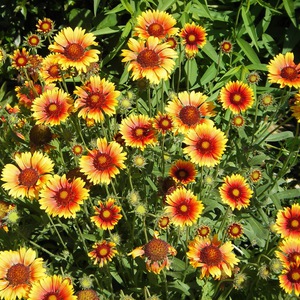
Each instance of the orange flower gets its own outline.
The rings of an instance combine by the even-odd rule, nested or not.
[[[120,172],[119,169],[124,169],[125,167],[124,162],[126,158],[126,153],[122,152],[123,148],[117,142],[113,141],[109,143],[107,142],[106,138],[97,138],[97,145],[98,149],[90,150],[89,151],[88,155],[81,157],[79,163],[81,170],[87,177],[90,180],[95,184],[99,184],[100,183],[105,184],[109,184],[112,178]]]
[[[55,174],[45,185],[40,192],[40,196],[39,201],[41,209],[45,210],[49,215],[67,218],[75,218],[77,213],[80,209],[80,205],[88,198],[89,194],[88,190],[84,188],[85,182],[80,178],[73,179],[72,181],[68,181],[65,175],[60,176]]]
[[[41,71],[41,75],[45,82],[48,83],[59,81],[62,81],[62,76],[59,63],[58,64],[59,58],[60,57],[56,54],[51,54],[49,55],[43,59]]]
[[[77,300],[77,298],[74,294],[74,290],[73,286],[68,278],[63,278],[59,275],[55,275],[51,276],[47,276],[44,278],[34,282],[31,288],[29,293],[28,300],[57,300],[55,299],[64,300]]]
[[[114,228],[114,227],[122,217],[120,213],[121,209],[122,208],[116,205],[115,206],[115,201],[113,198],[109,198],[104,204],[100,200],[98,203],[99,207],[94,206],[95,215],[91,217],[91,219],[96,225],[98,227],[103,230],[107,230],[108,229],[110,230]]]
[[[109,242],[105,240],[96,243],[92,246],[94,250],[88,253],[89,257],[94,260],[94,264],[99,264],[99,267],[102,267],[110,261],[112,260],[112,259],[118,252],[115,248],[116,244],[112,242]]]
[[[87,72],[87,67],[91,64],[98,61],[98,57],[99,51],[95,49],[88,50],[87,47],[98,44],[94,41],[96,37],[91,33],[85,33],[85,29],[77,27],[73,30],[70,26],[62,29],[54,38],[54,44],[49,45],[49,50],[53,52],[58,53],[58,62],[64,70],[70,67],[74,67],[79,73],[83,72]]]
[[[189,129],[194,128],[199,124],[209,124],[213,125],[213,122],[207,118],[215,115],[214,109],[214,105],[210,102],[206,102],[207,96],[199,92],[189,92],[186,91],[178,93],[178,97],[174,97],[168,104],[166,108],[166,112],[170,114],[173,119],[174,129],[185,134]]]
[[[228,226],[227,231],[228,234],[231,239],[235,239],[240,238],[243,234],[243,228],[241,224],[239,223],[233,223]]]
[[[158,239],[158,233],[155,231],[153,239],[146,244],[135,249],[127,255],[132,255],[133,259],[139,256],[145,257],[146,261],[146,269],[150,272],[157,274],[161,274],[160,273],[164,268],[169,269],[170,263],[168,256],[169,255],[175,256],[177,252],[173,247],[166,242],[159,238]]]
[[[276,232],[280,234],[282,238],[289,238],[287,237],[296,238],[300,238],[300,206],[297,202],[290,207],[286,207],[283,209],[278,211],[276,218],[276,222],[273,228],[277,231]]]
[[[197,54],[199,50],[198,48],[202,48],[206,43],[206,36],[207,34],[205,29],[201,26],[197,25],[193,22],[191,23],[186,23],[179,34],[183,41],[182,41],[185,46],[185,51],[188,56],[188,57],[192,58],[193,57]]]
[[[230,206],[232,210],[236,209],[240,210],[241,208],[245,208],[249,206],[250,204],[250,199],[253,193],[246,181],[244,177],[238,174],[233,174],[233,175],[225,177],[223,185],[219,188],[219,190],[222,201]]]
[[[179,187],[174,191],[166,197],[166,204],[165,211],[170,217],[173,224],[177,226],[191,226],[196,223],[202,212],[204,207],[201,201],[197,199],[195,195],[189,190],[187,190],[183,187]]]
[[[80,109],[78,116],[85,118],[93,119],[97,122],[100,122],[104,120],[104,114],[111,116],[116,113],[116,107],[118,103],[117,98],[120,94],[120,92],[115,90],[115,85],[105,79],[102,79],[97,75],[90,77],[89,81],[85,83],[82,87],[76,87],[76,90],[73,92],[79,97],[75,102],[75,108]]]
[[[160,229],[164,229],[168,228],[171,223],[170,218],[167,216],[163,216],[159,218],[158,222],[158,226]]]
[[[183,141],[187,146],[183,150],[183,152],[191,157],[191,161],[199,166],[203,166],[212,167],[219,164],[226,145],[227,139],[222,131],[218,129],[211,125],[205,124],[198,124],[195,128],[190,130],[186,135]]]
[[[300,295],[300,263],[298,260],[298,262],[283,270],[281,275],[279,275],[279,280],[281,288],[283,288],[284,289],[286,293],[290,294],[294,293],[297,297]]]
[[[204,225],[200,226],[197,230],[197,233],[200,238],[208,238],[211,232],[211,228],[210,227],[206,225]]]
[[[195,268],[201,267],[201,274],[200,278],[207,277],[210,275],[214,278],[219,280],[224,273],[229,277],[233,276],[232,275],[232,270],[234,266],[238,264],[239,260],[235,255],[233,251],[233,246],[231,242],[227,242],[223,244],[218,239],[216,234],[211,241],[209,238],[203,238],[197,237],[189,243],[188,248],[187,256],[190,261],[190,264]]]
[[[140,38],[146,39],[151,36],[156,37],[160,39],[164,39],[168,36],[172,36],[177,34],[179,29],[174,27],[176,21],[173,16],[168,13],[162,11],[156,10],[157,11],[151,10],[147,10],[137,17],[137,24],[134,30],[136,35]]]
[[[73,101],[71,97],[61,89],[55,88],[51,90],[47,90],[33,101],[31,108],[33,112],[32,116],[36,120],[36,124],[54,125],[58,125],[62,122],[66,121],[70,113],[73,108]]]
[[[12,56],[11,55],[12,63],[12,67],[16,69],[20,69],[27,66],[30,59],[30,55],[26,49],[24,48],[22,48],[20,52],[20,49],[15,50]]]
[[[285,239],[280,243],[278,247],[279,251],[275,251],[275,255],[279,258],[285,268],[289,268],[290,265],[294,265],[295,264],[300,263],[300,242],[298,238],[289,238]]]
[[[268,72],[268,78],[270,83],[275,83],[280,84],[280,88],[284,88],[286,86],[300,88],[300,63],[295,65],[294,60],[294,55],[292,52],[288,52],[284,54],[278,54],[275,58],[271,60],[267,66]]]
[[[232,111],[233,113],[238,114],[245,111],[250,108],[253,104],[254,100],[254,94],[252,89],[246,84],[239,81],[232,82],[230,81],[223,87],[222,88],[220,92],[219,100],[222,104],[223,109],[228,109]]]
[[[172,165],[170,169],[169,174],[176,182],[179,182],[185,185],[191,182],[195,181],[196,174],[196,170],[195,166],[192,162],[179,159],[175,162]]]
[[[157,131],[162,133],[164,135],[173,128],[173,122],[171,117],[167,114],[163,114],[160,112],[159,111],[153,122],[153,126]]]
[[[0,251],[0,298],[6,300],[10,300],[21,299],[24,297],[27,299],[28,292],[30,288],[32,283],[43,278],[46,274],[46,270],[43,266],[44,262],[41,258],[36,258],[36,252],[30,248],[21,248],[16,251],[8,250],[10,251]]]
[[[37,32],[39,32],[46,35],[51,35],[54,31],[54,23],[51,19],[47,18],[42,19],[44,20],[38,20],[38,24],[36,25],[37,29]]]
[[[122,138],[125,140],[125,144],[132,147],[139,148],[142,150],[148,145],[155,145],[157,141],[154,128],[153,128],[151,119],[145,115],[133,115],[133,114],[128,117],[122,120],[120,127],[120,133],[122,134]]]
[[[15,198],[23,197],[34,198],[38,196],[38,193],[41,188],[51,177],[50,173],[53,171],[54,164],[51,159],[39,152],[34,152],[33,154],[29,152],[25,152],[15,157],[16,166],[12,164],[6,164],[2,171],[2,176],[1,180],[5,182],[2,186],[4,189],[8,191],[9,195]]]
[[[136,80],[144,78],[148,79],[151,83],[155,84],[159,84],[162,80],[166,80],[169,78],[172,71],[174,69],[175,63],[174,59],[177,58],[177,53],[171,48],[169,43],[160,43],[160,40],[156,37],[150,36],[146,41],[140,40],[138,41],[132,38],[130,38],[128,42],[128,46],[130,50],[122,50],[121,56],[125,56],[123,57],[122,62],[128,63],[128,71],[132,70],[132,74],[133,80]]]

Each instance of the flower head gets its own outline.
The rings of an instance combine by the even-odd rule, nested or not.
[[[280,84],[280,88],[287,86],[291,87],[300,88],[300,63],[295,65],[294,59],[294,55],[292,52],[288,52],[284,54],[279,54],[272,59],[267,66],[268,72],[268,78],[270,83],[275,83]]]
[[[62,74],[59,63],[59,56],[56,54],[51,54],[49,55],[43,59],[41,71],[41,75],[45,82],[48,83],[59,81],[62,81]]]
[[[91,33],[85,33],[85,29],[78,27],[77,26],[74,30],[70,27],[66,27],[61,30],[54,38],[54,44],[49,45],[49,50],[58,54],[58,62],[64,70],[70,67],[74,67],[79,72],[86,72],[87,68],[90,64],[98,61],[98,57],[99,51],[95,49],[87,49],[89,46],[96,45],[95,39],[96,37]]]
[[[24,298],[25,296],[27,300],[28,293],[31,286],[34,282],[40,280],[45,276],[46,272],[45,268],[43,266],[44,262],[43,262],[42,258],[36,258],[36,252],[30,248],[21,248],[16,251],[8,250],[10,251],[0,251],[0,298],[6,300],[12,300]]]
[[[223,185],[219,188],[219,190],[221,197],[222,201],[230,206],[232,210],[236,209],[239,210],[242,208],[247,208],[250,204],[250,199],[253,193],[246,181],[244,177],[238,174],[233,174],[232,176],[225,176]]]
[[[211,125],[205,124],[198,124],[195,128],[188,131],[185,137],[183,142],[187,145],[183,150],[183,152],[191,157],[192,162],[201,166],[213,167],[218,164],[219,164],[227,143],[227,139],[222,131]]]
[[[15,50],[12,56],[11,55],[12,63],[12,67],[16,69],[20,69],[28,66],[29,61],[30,59],[30,55],[28,51],[24,48]]]
[[[99,242],[97,242],[92,246],[93,250],[87,254],[93,261],[94,259],[94,264],[98,264],[100,268],[101,267],[102,267],[110,261],[112,260],[112,259],[118,252],[115,247],[116,245],[115,243],[106,241],[107,240],[103,240]]]
[[[292,116],[296,118],[297,122],[300,123],[300,92],[298,93],[294,96],[294,100],[291,105],[290,107],[291,113],[292,111]]]
[[[247,75],[246,79],[249,84],[258,84],[258,83],[261,79],[261,78],[258,72],[254,71],[252,72],[251,72]]]
[[[196,170],[195,166],[192,162],[179,159],[173,163],[170,169],[169,174],[175,181],[185,185],[194,181],[195,181],[196,174]]]
[[[230,54],[233,50],[233,45],[231,41],[229,40],[224,40],[218,45],[220,45],[220,49],[222,52],[222,53],[226,54]]]
[[[81,170],[87,177],[91,181],[95,184],[109,184],[112,178],[114,178],[120,172],[119,170],[125,168],[124,162],[126,158],[126,153],[122,152],[123,148],[117,142],[113,141],[109,143],[107,142],[106,138],[97,138],[97,149],[89,150],[88,155],[84,155],[80,158],[79,165]]]
[[[243,116],[241,115],[234,115],[232,118],[232,125],[235,127],[240,128],[244,127],[245,123],[245,120]]]
[[[36,24],[37,29],[37,33],[38,32],[42,34],[47,35],[49,36],[53,34],[54,30],[55,22],[48,18],[44,18],[43,20],[39,19],[38,22],[37,26]]]
[[[197,230],[197,235],[202,238],[208,238],[211,232],[211,228],[210,227],[206,225],[204,225],[200,226]]]
[[[286,293],[290,294],[294,293],[297,297],[300,295],[300,263],[298,260],[298,262],[283,270],[281,275],[279,275],[279,279],[280,287],[283,288]]]
[[[236,257],[233,251],[233,247],[232,243],[228,241],[223,244],[214,236],[212,240],[208,238],[203,238],[197,237],[189,243],[188,248],[187,256],[190,261],[190,264],[195,268],[201,267],[201,278],[206,277],[210,275],[216,279],[220,279],[224,272],[227,276],[231,277],[233,267],[240,261]]]
[[[128,63],[128,71],[132,70],[132,74],[133,80],[137,80],[143,78],[148,79],[150,83],[159,84],[163,80],[167,80],[169,77],[175,65],[174,59],[177,57],[177,53],[171,48],[169,43],[160,43],[160,40],[156,37],[151,36],[145,41],[141,40],[137,41],[135,38],[130,38],[128,42],[128,46],[130,50],[124,49],[123,48],[121,56],[123,56],[122,62]]]
[[[10,164],[5,165],[2,171],[2,175],[1,180],[5,182],[2,186],[11,196],[15,198],[22,197],[34,198],[38,196],[38,193],[41,188],[51,177],[50,173],[53,171],[54,164],[51,159],[39,152],[34,152],[33,154],[29,152],[19,154],[15,158],[16,165]]]
[[[160,112],[159,111],[153,122],[153,126],[159,133],[160,131],[163,135],[165,134],[173,129],[173,121],[170,115],[168,114],[163,114]]]
[[[275,255],[279,258],[282,264],[285,268],[287,268],[291,265],[295,264],[300,261],[300,242],[298,238],[289,238],[285,239],[279,244],[278,249],[279,250],[275,251]]]
[[[76,294],[77,297],[76,300],[100,300],[100,299],[97,294],[95,290],[91,289],[83,289],[85,290],[78,291]]]
[[[227,232],[230,238],[232,239],[236,239],[241,237],[243,233],[243,228],[241,224],[239,223],[232,223],[228,226],[227,231]]]
[[[267,107],[273,104],[274,100],[274,96],[272,94],[268,93],[265,93],[259,96],[260,102],[264,107]]]
[[[233,81],[235,82],[230,81],[223,87],[222,88],[220,92],[219,101],[221,102],[224,109],[228,109],[232,111],[233,113],[238,114],[245,111],[251,107],[253,105],[254,101],[254,94],[252,89],[246,84],[242,82],[238,81]]]
[[[254,169],[250,172],[249,176],[250,180],[254,183],[258,183],[261,179],[262,177],[262,173],[260,169]]]

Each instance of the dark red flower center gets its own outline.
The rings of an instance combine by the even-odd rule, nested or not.
[[[200,253],[200,258],[201,262],[202,262],[209,266],[213,266],[217,265],[222,262],[223,257],[222,254],[222,253],[218,247],[211,245],[210,245],[203,248]]]
[[[30,276],[30,272],[29,267],[19,263],[14,265],[9,268],[6,275],[6,279],[9,281],[10,285],[15,286],[23,284],[28,284],[29,282]]]
[[[210,228],[207,226],[203,226],[199,228],[198,228],[197,232],[199,236],[203,237],[207,237],[210,232]]]
[[[164,29],[162,25],[157,23],[154,23],[152,24],[148,27],[148,31],[149,35],[157,37],[162,35],[164,33]]]
[[[162,118],[159,123],[159,127],[164,130],[167,130],[171,128],[172,126],[172,125],[171,121],[167,118]]]
[[[232,103],[237,104],[238,104],[242,101],[242,97],[241,94],[237,93],[235,93],[231,95],[231,99],[230,99]]]
[[[188,34],[186,38],[187,45],[188,44],[196,44],[197,36],[194,34]]]
[[[180,180],[185,179],[189,177],[189,172],[187,170],[183,169],[178,169],[175,173],[176,177]]]
[[[144,246],[145,255],[149,260],[154,261],[159,261],[163,260],[167,257],[168,251],[168,244],[164,241],[160,239],[154,238]]]
[[[18,180],[19,178],[20,185],[23,185],[27,187],[27,188],[31,187],[35,185],[39,178],[39,174],[38,173],[35,169],[31,168],[27,168],[23,170],[22,170],[19,175]]]
[[[202,139],[198,141],[196,145],[196,150],[197,148],[200,152],[205,153],[210,151],[212,146],[211,142],[207,140],[203,139]]]
[[[44,21],[40,24],[39,29],[45,33],[49,32],[52,28],[52,24],[50,22]]]
[[[89,106],[91,108],[101,108],[105,102],[106,98],[104,94],[99,92],[94,92],[96,93],[91,93],[88,97],[86,101],[88,107]]]
[[[47,293],[43,298],[42,300],[59,300],[62,298],[58,295],[53,293]]]
[[[48,73],[51,77],[56,78],[60,76],[60,70],[58,65],[56,64],[51,66],[50,66],[48,70]]]
[[[112,164],[112,157],[105,153],[98,153],[94,159],[93,163],[95,168],[100,171],[107,170]]]
[[[285,78],[283,79],[293,80],[297,78],[298,73],[296,69],[296,68],[289,66],[286,67],[281,70],[281,77]]]
[[[300,267],[292,267],[287,274],[287,277],[290,282],[299,284],[300,282]]]
[[[33,35],[28,38],[28,43],[32,46],[37,46],[39,44],[40,40],[38,36],[37,35]]]
[[[144,68],[150,67],[154,67],[159,65],[159,55],[153,50],[145,49],[139,53],[137,57],[137,62]]]
[[[64,53],[67,58],[71,60],[76,61],[80,59],[84,54],[84,49],[81,45],[76,43],[71,43],[73,44],[69,44],[65,49]]]
[[[240,236],[242,233],[242,229],[241,225],[237,224],[233,224],[229,226],[228,231],[228,232],[230,236],[235,238]]]
[[[46,110],[48,117],[48,118],[51,117],[58,118],[56,117],[60,116],[61,112],[61,104],[57,103],[53,103],[55,102],[51,103],[47,106],[45,110]]]
[[[183,123],[189,126],[191,126],[197,124],[200,120],[201,119],[199,110],[194,106],[185,106],[180,110],[179,115],[179,117]]]
[[[109,255],[110,251],[110,246],[106,244],[101,244],[100,246],[99,244],[96,250],[97,256],[101,258],[106,257]]]
[[[232,48],[232,44],[230,42],[224,41],[226,42],[222,42],[221,45],[221,50],[226,53],[227,53],[231,52]]]
[[[60,206],[67,207],[70,203],[70,202],[74,201],[74,195],[71,188],[63,188],[59,190],[56,195],[56,201],[58,206]]]
[[[15,61],[15,62],[18,67],[22,67],[26,66],[27,62],[28,62],[28,58],[24,56],[21,55],[17,57]]]
[[[239,188],[235,187],[233,187],[230,191],[231,196],[236,199],[240,197],[241,195],[241,190]]]
[[[289,225],[290,229],[295,230],[299,230],[300,228],[300,218],[291,218],[289,222]]]
[[[111,210],[110,210],[106,208],[105,208],[101,210],[100,213],[100,218],[106,220],[110,220],[112,216],[112,214]]]
[[[287,258],[290,263],[297,263],[295,262],[300,261],[300,253],[296,251],[295,252],[289,253]]]
[[[188,214],[189,212],[189,205],[188,207],[187,203],[181,203],[178,207],[178,213],[182,215]]]
[[[132,132],[133,136],[137,139],[141,139],[142,140],[147,137],[151,135],[152,131],[151,132],[150,128],[145,126],[146,127],[135,127]]]

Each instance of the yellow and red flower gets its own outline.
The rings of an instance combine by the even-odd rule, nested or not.
[[[20,69],[28,66],[29,61],[30,59],[30,55],[28,51],[24,48],[15,50],[12,56],[11,55],[12,63],[12,67],[16,69]]]
[[[39,280],[43,278],[46,274],[46,270],[43,266],[44,262],[42,258],[37,258],[36,253],[33,249],[29,248],[21,248],[16,251],[8,250],[10,251],[0,251],[0,298],[6,300],[13,300],[27,298],[29,290],[31,286],[34,282]]]
[[[73,30],[70,26],[62,29],[54,38],[54,44],[49,45],[49,50],[58,54],[58,62],[62,67],[62,69],[66,69],[70,67],[74,67],[79,73],[87,71],[87,67],[91,64],[99,60],[98,54],[100,53],[99,50],[93,49],[86,49],[93,45],[98,45],[95,41],[95,36],[91,33],[85,33],[85,29],[80,28],[82,27],[77,27]]]
[[[275,255],[279,258],[282,263],[284,268],[289,268],[290,265],[294,265],[295,264],[300,263],[300,240],[297,238],[287,238],[280,242],[280,243],[278,247],[279,251],[275,251]]]
[[[44,18],[43,20],[39,19],[38,22],[37,26],[36,24],[37,30],[37,32],[39,32],[46,35],[51,35],[54,31],[54,21],[48,18]]]
[[[188,190],[183,187],[178,187],[170,194],[166,196],[166,203],[165,210],[166,214],[170,217],[172,223],[177,226],[191,226],[196,223],[202,212],[204,207],[201,201],[195,196],[191,190]]]
[[[83,156],[80,158],[79,165],[81,170],[93,184],[109,184],[112,178],[113,178],[120,173],[119,169],[123,169],[126,167],[124,163],[126,157],[126,153],[122,152],[123,148],[117,142],[113,141],[109,143],[107,142],[106,138],[97,138],[97,149],[89,150],[88,155]]]
[[[182,42],[185,47],[185,51],[188,56],[188,57],[192,58],[193,57],[198,53],[199,49],[203,47],[206,43],[206,36],[207,34],[205,29],[201,26],[197,25],[193,22],[191,23],[186,23],[179,34],[182,39]]]
[[[61,89],[56,88],[44,91],[39,97],[35,98],[32,104],[31,109],[33,113],[32,115],[36,122],[36,124],[54,125],[58,125],[62,122],[65,122],[68,117],[73,109],[73,101],[69,94],[68,94]]]
[[[206,225],[204,225],[200,226],[197,230],[197,235],[202,238],[208,238],[211,232],[211,228],[210,227]]]
[[[167,229],[171,223],[171,221],[169,217],[167,216],[163,216],[159,218],[158,223],[158,227],[161,229]]]
[[[234,266],[238,264],[239,260],[235,255],[233,251],[233,244],[229,241],[222,244],[222,242],[218,240],[217,236],[215,235],[212,240],[208,238],[203,238],[197,237],[189,243],[188,248],[187,256],[190,261],[190,264],[195,268],[201,268],[201,274],[200,278],[212,276],[214,278],[218,280],[225,274],[229,277],[231,277]]]
[[[280,88],[284,88],[286,86],[300,88],[300,63],[295,65],[294,59],[294,55],[292,52],[288,52],[284,54],[279,54],[272,59],[267,66],[268,72],[268,79],[270,83],[275,83],[280,84]]]
[[[90,77],[88,82],[86,82],[82,87],[76,87],[76,90],[74,92],[78,97],[74,104],[75,108],[79,110],[78,116],[85,118],[93,119],[97,122],[103,121],[105,114],[111,116],[116,113],[116,107],[118,103],[117,97],[120,95],[120,92],[115,90],[115,85],[105,79],[102,79],[97,75]]]
[[[261,179],[262,177],[262,173],[260,169],[255,169],[251,170],[251,171],[249,175],[250,180],[254,183],[258,183]]]
[[[156,37],[160,39],[164,39],[167,37],[172,36],[177,34],[180,28],[175,28],[176,21],[174,17],[168,13],[163,11],[155,10],[147,10],[137,17],[137,21],[136,26],[134,29],[135,33],[139,38],[146,39],[151,36]]]
[[[121,133],[126,145],[143,150],[148,145],[155,145],[157,141],[156,134],[152,124],[152,119],[145,115],[133,115],[133,114],[122,120],[120,127],[120,133]]]
[[[179,159],[173,163],[170,169],[169,174],[175,181],[185,185],[194,181],[195,181],[196,174],[197,174],[195,166],[192,162]]]
[[[290,207],[285,207],[285,208],[278,211],[276,218],[276,222],[274,226],[275,231],[280,234],[282,238],[300,238],[300,206],[297,202]]]
[[[280,287],[283,288],[286,293],[290,294],[294,293],[298,298],[300,294],[300,263],[298,260],[297,263],[293,264],[287,268],[283,270],[281,275],[279,275],[279,279]]]
[[[156,231],[153,238],[147,244],[138,247],[128,254],[135,258],[139,256],[145,257],[146,261],[146,268],[149,272],[153,272],[155,274],[159,274],[164,268],[169,269],[170,263],[168,255],[175,256],[177,253],[175,249],[169,244],[158,237],[158,233]]]
[[[225,177],[223,185],[219,188],[220,195],[223,202],[231,207],[232,210],[236,209],[239,210],[242,208],[247,208],[250,204],[250,199],[252,196],[253,192],[250,188],[244,177],[239,174],[233,174],[233,175]]]
[[[146,41],[142,40],[137,40],[131,37],[128,42],[128,46],[130,50],[124,49],[122,51],[121,56],[123,56],[122,62],[128,63],[128,71],[132,70],[132,74],[133,80],[136,80],[144,78],[148,79],[150,83],[159,84],[163,80],[167,80],[174,68],[175,64],[174,59],[178,56],[176,51],[171,48],[169,43],[160,43],[160,40],[156,37],[150,36]]]
[[[85,182],[81,178],[77,178],[70,181],[66,178],[66,175],[58,176],[60,175],[54,175],[43,187],[40,192],[40,196],[39,201],[41,209],[45,210],[49,215],[67,218],[75,218],[77,213],[80,209],[80,205],[88,198],[89,194],[88,190],[84,188]]]
[[[94,206],[94,209],[95,215],[91,217],[91,219],[96,225],[98,227],[103,230],[107,230],[108,229],[110,230],[114,228],[114,227],[119,221],[122,217],[121,211],[121,207],[117,205],[115,205],[115,200],[112,198],[110,198],[104,203],[100,201],[98,202],[98,206]]]
[[[59,81],[62,81],[62,75],[58,61],[59,61],[59,56],[56,54],[51,54],[49,55],[43,59],[41,71],[41,76],[47,84],[48,83]]]
[[[173,129],[173,121],[170,115],[168,114],[163,114],[160,112],[158,112],[158,113],[154,120],[153,121],[153,126],[157,131],[162,133],[164,135]]]
[[[227,139],[225,135],[222,131],[211,125],[205,124],[198,124],[195,128],[188,131],[183,141],[187,146],[183,150],[184,153],[189,155],[192,162],[201,166],[213,167],[218,164],[219,164],[227,143]]]
[[[178,93],[178,97],[174,97],[171,101],[169,101],[166,107],[166,112],[170,114],[173,119],[174,129],[185,134],[189,129],[194,128],[199,124],[213,124],[213,122],[207,118],[215,115],[214,109],[214,105],[210,102],[206,102],[207,96],[199,92],[194,91],[190,92],[185,91]]]
[[[251,107],[253,105],[254,101],[254,94],[252,88],[251,88],[246,84],[242,82],[238,81],[233,81],[235,82],[230,81],[221,89],[219,97],[219,101],[221,102],[224,109],[228,109],[233,112],[233,113],[238,114],[245,111]]]
[[[74,294],[74,289],[70,279],[66,278],[62,278],[62,276],[58,275],[54,275],[52,276],[48,276],[33,283],[28,296],[27,300],[57,300],[55,299],[64,300],[77,300],[77,298]]]
[[[39,191],[44,184],[50,179],[52,175],[50,174],[53,170],[54,164],[50,158],[46,156],[39,152],[29,153],[31,152],[26,152],[20,154],[15,157],[15,161],[17,165],[9,164],[5,165],[2,171],[2,175],[1,180],[5,182],[2,186],[6,191],[7,189],[9,195],[15,198],[23,197],[27,197],[31,199],[37,197]]]
[[[240,238],[243,234],[243,228],[241,224],[239,223],[232,223],[228,226],[227,231],[227,232],[229,236],[231,239],[235,239]]]
[[[229,54],[233,51],[233,45],[231,41],[229,40],[223,40],[220,44],[220,51],[221,49],[222,53]]]
[[[102,267],[110,261],[112,260],[112,259],[118,252],[115,247],[116,245],[115,243],[106,241],[107,240],[103,240],[99,242],[97,242],[92,246],[93,250],[87,254],[93,261],[94,259],[94,264],[98,264],[100,268],[101,267]]]

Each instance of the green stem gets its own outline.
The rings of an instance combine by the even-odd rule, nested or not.
[[[53,221],[51,217],[47,214],[48,217],[52,226],[54,229],[60,241],[64,248],[65,249],[67,249],[66,245],[63,240],[58,230],[57,229],[57,228]]]

